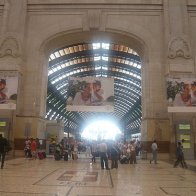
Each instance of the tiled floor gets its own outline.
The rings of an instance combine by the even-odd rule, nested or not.
[[[149,161],[143,160],[138,160],[138,164],[134,165],[126,164],[125,165],[119,164],[118,170],[115,169],[111,170],[101,170],[99,160],[94,165],[90,163],[89,159],[79,159],[75,161],[70,160],[66,162],[62,160],[56,161],[51,158],[49,158],[42,160],[30,160],[23,158],[19,158],[6,161],[4,169],[0,170],[0,196],[96,196],[130,196],[134,195],[147,196],[196,196],[196,173],[188,169],[177,168],[173,168],[171,164],[160,161],[158,165],[149,164]]]

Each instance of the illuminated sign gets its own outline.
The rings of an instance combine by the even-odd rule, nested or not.
[[[186,142],[182,144],[184,149],[190,149],[191,147],[191,143],[190,142]]]
[[[0,122],[0,127],[6,126],[6,122]]]
[[[189,124],[179,124],[179,130],[190,130],[191,129],[191,125]]]

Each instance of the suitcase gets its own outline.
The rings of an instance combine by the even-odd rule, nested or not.
[[[38,158],[41,160],[45,158],[44,153],[46,152],[38,152]]]

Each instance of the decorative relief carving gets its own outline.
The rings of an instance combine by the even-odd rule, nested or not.
[[[88,14],[89,28],[93,30],[98,30],[100,27],[100,21],[101,11],[99,10],[88,10]]]
[[[187,41],[182,38],[178,37],[179,38],[175,38],[169,43],[168,52],[168,57],[172,59],[179,57],[182,57],[186,59],[190,59],[191,57],[190,47]]]
[[[162,139],[162,132],[163,132],[161,128],[159,123],[157,122],[155,122],[155,127],[154,138],[159,141],[163,140]]]
[[[12,37],[7,37],[1,41],[0,46],[0,57],[8,56],[17,57],[21,55],[21,51],[20,46],[16,38]]]

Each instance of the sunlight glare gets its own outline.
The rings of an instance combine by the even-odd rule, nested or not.
[[[97,121],[90,124],[86,127],[82,133],[82,137],[86,139],[93,140],[99,140],[103,139],[110,140],[115,140],[117,135],[121,134],[121,132],[117,126],[113,123],[108,121]]]

